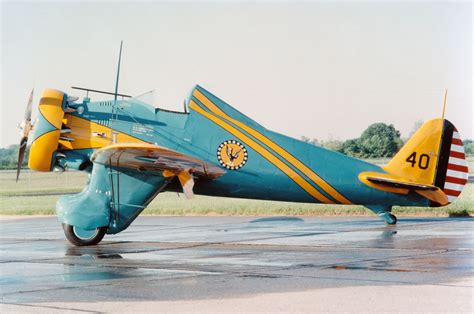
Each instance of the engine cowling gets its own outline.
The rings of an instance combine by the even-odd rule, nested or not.
[[[54,168],[61,130],[62,122],[65,113],[64,110],[67,100],[67,95],[61,91],[50,89],[44,90],[40,100],[38,118],[34,126],[34,133],[29,156],[28,165],[30,169],[37,171],[45,172],[52,171]]]

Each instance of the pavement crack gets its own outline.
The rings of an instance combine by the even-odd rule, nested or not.
[[[10,305],[19,306],[48,309],[65,310],[81,312],[86,313],[90,313],[101,314],[106,312],[85,310],[76,308],[66,307],[53,306],[43,305],[32,304],[24,303],[12,303],[0,302],[0,304]]]

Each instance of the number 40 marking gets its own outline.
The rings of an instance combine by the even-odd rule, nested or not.
[[[430,160],[430,156],[426,154],[420,154],[417,162],[417,154],[418,153],[414,152],[405,160],[409,163],[411,163],[412,168],[413,167],[416,165],[421,169],[427,169],[429,166]]]

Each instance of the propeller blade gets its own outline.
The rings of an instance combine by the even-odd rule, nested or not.
[[[29,132],[31,131],[32,127],[31,120],[34,89],[32,89],[27,105],[24,116],[24,120],[21,125],[23,132],[21,140],[18,154],[17,169],[16,182],[18,181],[23,161],[27,145]]]
[[[25,113],[24,119],[27,121],[31,121],[32,109],[32,105],[34,89],[33,88],[30,94],[29,100],[26,108]]]
[[[25,153],[27,145],[28,138],[27,137],[23,137],[21,140],[19,150],[18,156],[17,169],[16,182],[18,182],[19,176],[21,169]]]

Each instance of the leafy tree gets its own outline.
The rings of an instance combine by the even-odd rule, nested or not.
[[[0,148],[0,169],[15,169],[17,166],[18,153],[19,145],[10,145],[9,147],[5,148]],[[29,152],[29,147],[27,147],[27,148],[22,166],[22,167],[26,167],[27,165],[28,158]]]
[[[361,148],[359,143],[359,139],[351,139],[344,142],[339,150],[339,152],[340,152],[347,155],[355,157],[362,157]]]
[[[326,141],[321,142],[321,146],[327,149],[335,151],[340,151],[341,147],[342,149],[343,141],[331,139]]]
[[[391,157],[402,147],[403,143],[400,137],[400,132],[392,125],[388,125],[384,123],[376,123],[369,126],[362,134],[359,138],[347,140],[336,150],[342,153],[353,157],[368,158]]]
[[[302,136],[301,139],[301,141],[317,146],[320,146],[319,141],[316,139],[312,139],[305,136]]]
[[[474,141],[469,139],[465,140],[464,139],[463,143],[465,151],[465,154],[470,156],[474,155]]]
[[[339,140],[331,139],[330,139],[326,141],[320,141],[317,139],[312,139],[305,136],[301,136],[301,141],[317,146],[318,146],[331,150],[336,151],[340,151],[341,148],[343,144],[343,142]]]
[[[390,157],[394,155],[400,149],[403,144],[400,137],[400,132],[392,125],[388,125],[384,123],[376,123],[369,126],[362,134],[358,141],[361,153],[361,157],[367,158]]]
[[[310,143],[311,139],[305,136],[302,136],[300,140],[306,143]]]
[[[362,134],[359,138],[347,140],[343,142],[338,140],[331,139],[327,141],[322,141],[320,142],[316,139],[312,139],[302,136],[301,141],[326,148],[330,150],[337,151],[350,156],[362,158],[368,158],[391,157],[400,149],[403,143],[400,137],[400,132],[392,125],[388,125],[384,123],[376,123],[369,126]],[[417,129],[423,122],[420,121],[415,124]]]

